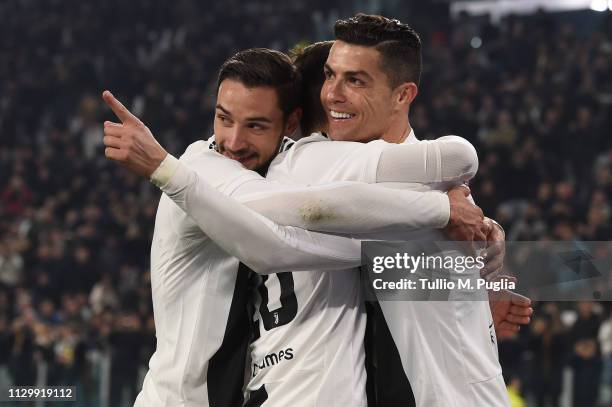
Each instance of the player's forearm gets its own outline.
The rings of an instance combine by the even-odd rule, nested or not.
[[[259,194],[245,196],[242,200],[248,207],[280,224],[296,226],[305,229],[344,234],[359,234],[398,230],[402,232],[425,228],[435,229],[445,227],[448,223],[450,211],[449,200],[446,194],[438,191],[421,192],[388,188],[374,184],[352,183],[333,183],[325,186],[294,188],[275,195]]]
[[[382,151],[379,160],[376,177],[376,182],[397,182],[430,183],[449,182],[462,183],[474,177],[478,168],[478,159],[475,148],[466,140],[457,136],[446,136],[438,139],[411,144],[391,144]]]
[[[295,271],[316,269],[321,270],[344,269],[357,266],[361,263],[360,242],[351,239],[315,233],[292,227],[280,226],[261,216],[230,197],[225,195],[213,188],[194,171],[183,165],[172,165],[169,182],[158,186],[182,209],[189,215],[208,236],[224,250],[237,258],[259,273],[275,273],[281,271]]]

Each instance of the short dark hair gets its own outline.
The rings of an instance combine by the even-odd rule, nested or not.
[[[219,71],[217,89],[224,80],[228,79],[237,81],[250,88],[255,87],[270,87],[276,90],[280,107],[285,118],[299,106],[300,100],[300,75],[289,57],[281,52],[264,48],[253,48],[238,52],[223,63]]]
[[[325,80],[324,67],[334,41],[324,41],[315,43],[304,48],[297,52],[294,58],[294,63],[302,79],[302,84],[301,95],[302,99],[301,104],[303,111],[301,121],[302,134],[306,136],[324,127],[327,121],[326,114],[321,103],[320,95],[322,86]]]
[[[360,13],[346,20],[339,20],[334,24],[335,39],[351,44],[373,47],[381,53],[380,67],[389,79],[391,87],[394,88],[404,82],[413,82],[419,84],[422,67],[421,56],[421,42],[418,34],[411,27],[396,20],[377,15],[368,15]]]

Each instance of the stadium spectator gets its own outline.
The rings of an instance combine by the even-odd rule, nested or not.
[[[563,381],[563,369],[569,358],[569,348],[567,330],[561,321],[558,308],[555,303],[544,304],[542,315],[534,319],[531,325],[528,348],[532,355],[529,385],[535,397],[537,407],[559,406]]]
[[[95,284],[91,292],[90,299],[89,299],[93,312],[97,314],[108,308],[113,309],[117,309],[119,306],[119,299],[116,293],[113,283],[109,274],[105,274],[99,282]]]
[[[137,381],[139,364],[141,361],[141,348],[143,341],[143,336],[141,326],[141,322],[137,315],[133,313],[126,313],[118,317],[113,328],[108,337],[112,355],[111,364],[111,384],[110,395],[111,405],[116,406],[123,405],[125,398],[130,403],[135,399],[139,389]]]
[[[596,407],[599,391],[602,364],[597,343],[594,339],[579,339],[574,346],[574,352],[571,363],[574,372],[573,379],[573,405],[583,407]]]

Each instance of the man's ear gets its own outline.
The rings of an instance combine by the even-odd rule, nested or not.
[[[293,135],[299,126],[302,114],[302,108],[297,108],[292,112],[290,113],[286,121],[285,130],[285,136],[289,137]]]
[[[418,94],[418,86],[413,82],[405,82],[398,86],[396,90],[397,94],[396,102],[401,106],[405,107],[409,107]]]

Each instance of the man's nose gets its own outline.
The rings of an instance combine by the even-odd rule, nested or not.
[[[325,96],[327,104],[332,105],[330,104],[342,103],[346,101],[341,81],[336,79],[326,81],[325,86]]]
[[[233,153],[237,153],[247,148],[248,146],[246,135],[244,130],[239,126],[235,126],[231,131],[230,135],[225,141],[224,145],[225,149]]]

